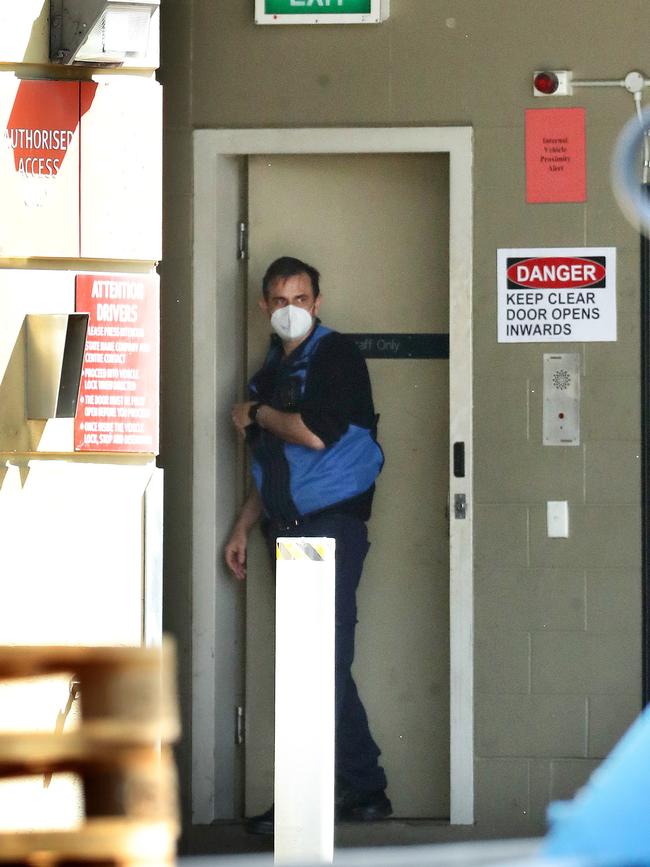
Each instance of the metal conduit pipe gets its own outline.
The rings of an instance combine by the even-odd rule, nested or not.
[[[626,81],[624,80],[571,80],[571,87],[626,87]]]

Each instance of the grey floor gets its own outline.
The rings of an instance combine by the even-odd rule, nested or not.
[[[431,822],[419,822],[416,826],[408,822],[390,821],[374,825],[370,834],[367,826],[361,827],[351,825],[337,831],[337,846],[334,852],[334,865],[340,867],[582,867],[582,862],[561,860],[554,862],[544,857],[540,839],[504,839],[446,842],[431,842],[431,836],[439,837],[442,832],[441,826],[434,827]],[[263,851],[184,856],[178,861],[179,867],[274,867],[274,857],[267,839]],[[322,862],[296,860],[292,857],[283,863],[290,863],[297,867],[318,867]],[[239,830],[230,824],[226,835],[235,844]],[[223,825],[220,830],[222,834],[227,829]],[[429,842],[418,839],[425,836]]]
[[[480,835],[474,827],[458,828],[441,821],[391,819],[380,822],[366,823],[338,823],[335,829],[335,845],[337,849],[380,846],[422,845],[436,843],[469,842],[487,838],[484,830]],[[247,834],[241,822],[228,822],[224,821],[205,826],[196,826],[180,840],[179,851],[180,856],[239,854],[273,852],[272,838]]]

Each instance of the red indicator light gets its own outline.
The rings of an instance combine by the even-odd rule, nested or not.
[[[533,84],[536,91],[545,95],[552,95],[558,90],[559,82],[557,75],[552,72],[537,72],[534,77]]]
[[[565,417],[563,412],[560,412],[558,416],[560,419],[564,419],[564,417]]]

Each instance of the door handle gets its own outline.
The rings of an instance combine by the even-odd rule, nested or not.
[[[465,442],[455,442],[453,445],[453,469],[454,477],[459,478],[465,478]]]

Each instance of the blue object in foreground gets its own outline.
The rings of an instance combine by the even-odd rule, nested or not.
[[[650,705],[644,711],[601,765],[594,773],[585,787],[578,792],[573,801],[552,803],[549,807],[548,815],[551,827],[540,853],[550,858],[573,856],[593,862],[616,862],[620,864],[650,864]]]

